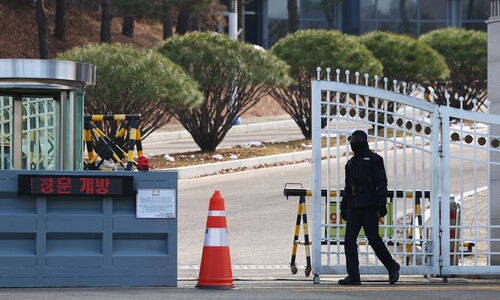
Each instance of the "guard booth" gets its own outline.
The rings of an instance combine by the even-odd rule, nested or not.
[[[84,63],[50,60],[12,59],[0,59],[0,191],[0,287],[73,286],[177,286],[177,172],[83,171],[83,154],[84,92],[86,87],[95,84],[95,66]]]

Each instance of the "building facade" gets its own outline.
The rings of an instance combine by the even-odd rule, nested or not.
[[[361,34],[376,30],[396,32],[419,36],[424,33],[435,29],[449,27],[461,27],[479,30],[486,30],[485,21],[490,17],[490,0],[341,0],[337,1],[307,0],[297,0],[299,12],[299,29],[336,29],[349,34]],[[288,33],[288,21],[287,0],[256,0],[244,6],[241,23],[243,27],[239,37],[248,42],[269,48]],[[322,2],[329,2],[323,5]]]

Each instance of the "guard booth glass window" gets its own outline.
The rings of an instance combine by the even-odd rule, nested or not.
[[[28,94],[13,93],[9,95],[0,95],[0,111],[2,115],[0,122],[0,169],[33,170],[83,170],[83,123],[84,97],[82,92],[73,92],[61,91],[56,93]]]
[[[57,137],[57,129],[55,125],[58,118],[57,107],[56,102],[53,97],[40,97],[23,97],[22,100],[22,159],[22,169],[39,170],[56,170],[56,152],[58,148]],[[23,161],[27,158],[26,165]]]
[[[0,126],[0,170],[13,169],[12,163],[12,159],[11,144],[13,140],[12,136],[13,128],[13,97],[4,96],[0,96],[0,109],[1,113]]]
[[[83,122],[84,124],[83,115],[84,106],[83,101],[83,94],[78,92],[70,93],[63,92],[61,96],[61,110],[65,112],[62,116],[61,125],[62,134],[61,141],[64,150],[64,154],[62,158],[62,162],[65,170],[83,170]]]
[[[75,161],[74,170],[83,170],[84,144],[83,136],[84,128],[84,122],[83,118],[84,114],[84,98],[83,93],[75,92],[74,111],[73,115],[75,118],[74,123],[74,130],[73,128],[74,136],[73,140],[74,146],[74,157]]]
[[[40,96],[13,94],[11,95],[0,95],[0,112],[2,117],[0,121],[0,169],[4,170],[9,169],[40,170],[56,170],[58,166],[57,155],[60,146],[57,126],[59,115],[59,106],[53,95],[44,95]]]

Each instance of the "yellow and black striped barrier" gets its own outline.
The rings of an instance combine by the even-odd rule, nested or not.
[[[304,241],[306,256],[306,261],[307,265],[305,271],[305,275],[309,276],[311,272],[310,244],[308,231],[306,207],[305,198],[306,195],[299,195],[299,202],[296,223],[292,253],[291,261],[290,265],[292,273],[296,274],[298,270],[296,264],[296,257],[297,247],[300,243],[299,239],[301,219],[303,223],[304,237]]]
[[[127,161],[125,170],[132,170],[133,166],[137,164],[134,159],[134,148],[139,156],[143,155],[143,152],[139,127],[140,114],[118,114],[116,115],[89,115],[84,117],[84,138],[88,155],[88,163],[85,168],[93,170],[99,169],[105,159],[110,159],[120,166],[125,167],[123,160]],[[122,126],[113,138],[110,138],[94,123],[108,121],[123,122]],[[122,144],[127,146],[126,152],[118,144]],[[101,161],[97,163],[97,158],[101,158]],[[125,140],[128,132],[128,141]]]
[[[287,198],[291,196],[295,196],[299,197],[299,201],[295,229],[290,266],[293,274],[297,274],[296,256],[298,245],[304,245],[306,254],[306,264],[305,275],[309,276],[311,272],[311,268],[310,247],[311,243],[309,237],[308,231],[306,206],[305,197],[312,197],[312,190],[305,188],[299,183],[287,183],[285,185],[284,194]],[[392,225],[392,204],[394,198],[415,198],[415,210],[417,217],[420,227],[422,224],[422,219],[421,198],[430,199],[430,191],[399,191],[387,190],[388,205],[387,226]],[[345,191],[341,190],[331,190],[321,189],[321,195],[327,202],[327,196],[334,197],[342,197]],[[301,222],[302,222],[304,233],[304,241],[299,240]],[[337,201],[331,201],[330,205],[331,211],[336,211]],[[409,239],[413,239],[413,229],[410,227]],[[407,243],[407,252],[411,252],[411,243]],[[389,236],[393,234],[393,229],[391,226],[388,231]],[[345,229],[341,232],[340,237],[344,237]],[[300,188],[294,187],[292,188],[288,186],[300,186]],[[325,238],[327,235],[327,229],[325,229]],[[326,244],[327,241],[322,241],[322,244]],[[363,232],[360,232],[360,236],[362,236]],[[414,221],[412,217],[412,226]]]
[[[290,264],[291,272],[295,275],[298,271],[296,263],[296,256],[298,245],[305,245],[306,261],[305,275],[308,276],[310,275],[312,268],[310,253],[310,249],[311,243],[309,238],[307,220],[307,215],[305,198],[308,196],[312,196],[312,193],[310,189],[305,189],[301,184],[295,183],[287,183],[284,190],[284,194],[287,198],[290,196],[298,196],[299,200],[296,223],[293,244],[291,260]],[[304,241],[299,240],[301,221],[303,225],[304,237]],[[327,197],[327,191],[322,189],[322,197]],[[329,196],[336,197],[336,191],[331,191]],[[300,186],[300,188],[289,188],[290,185]]]

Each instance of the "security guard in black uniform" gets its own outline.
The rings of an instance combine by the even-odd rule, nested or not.
[[[355,155],[345,165],[345,192],[341,204],[341,216],[346,222],[345,246],[346,265],[348,276],[344,279],[338,280],[340,285],[361,285],[359,267],[357,239],[361,228],[363,228],[370,245],[379,259],[389,272],[389,284],[395,284],[399,278],[399,264],[393,259],[378,232],[378,218],[387,215],[387,178],[382,157],[370,150],[367,141],[367,135],[364,131],[356,130],[348,139]]]

